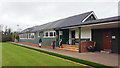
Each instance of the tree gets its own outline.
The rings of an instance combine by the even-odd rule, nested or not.
[[[19,40],[19,33],[15,32],[13,33],[12,34],[12,41],[16,40],[15,39]]]
[[[5,31],[0,32],[2,33],[2,42],[12,41],[12,35],[11,28],[7,28],[7,25],[5,28]]]
[[[11,34],[11,27],[10,29],[9,27],[7,32],[10,34]]]

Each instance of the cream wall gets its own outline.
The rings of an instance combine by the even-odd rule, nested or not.
[[[91,40],[91,30],[92,29],[88,28],[81,27],[81,39],[86,39],[90,38],[90,42]],[[75,29],[75,38],[79,38],[79,29],[77,28],[70,28],[69,31],[69,44],[73,43],[72,42],[71,37],[71,31],[74,31]]]
[[[90,42],[91,40],[91,29],[90,28],[86,28],[82,27],[81,30],[81,39],[85,39],[90,38]]]

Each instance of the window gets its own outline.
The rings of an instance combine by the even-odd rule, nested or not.
[[[24,33],[26,34],[21,34],[19,35],[20,39],[33,39],[35,37],[34,34],[35,33]]]
[[[51,38],[56,36],[55,33],[55,31],[46,31],[48,32],[44,32],[44,37],[50,37],[48,38],[52,37]]]
[[[22,35],[20,33],[19,38],[22,38]]]
[[[95,17],[91,16],[89,17],[92,19]]]
[[[19,36],[20,39],[23,39],[24,37],[23,33],[22,35],[21,33]]]
[[[23,34],[23,38],[25,38],[25,34]]]
[[[25,34],[25,38],[27,39],[27,34]]]
[[[19,35],[22,37],[19,38],[23,38],[23,34]]]
[[[45,36],[48,37],[48,32],[47,33],[46,31]]]
[[[34,33],[31,33],[31,38],[34,38]]]
[[[53,36],[53,32],[50,32],[50,36]]]
[[[30,38],[30,33],[28,33],[28,38]]]
[[[38,37],[40,37],[40,32],[38,32]]]

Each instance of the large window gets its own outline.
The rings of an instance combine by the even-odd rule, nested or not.
[[[31,33],[31,38],[34,38],[34,33]]]
[[[23,33],[25,34],[21,34],[19,35],[20,39],[34,39],[35,38],[34,33]]]
[[[55,37],[56,35],[55,31],[47,31],[45,32],[44,33],[44,37],[51,38]]]

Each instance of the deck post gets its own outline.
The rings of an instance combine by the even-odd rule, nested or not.
[[[78,27],[79,31],[79,53],[81,53],[81,27]]]
[[[56,46],[59,46],[59,30],[56,30]]]

